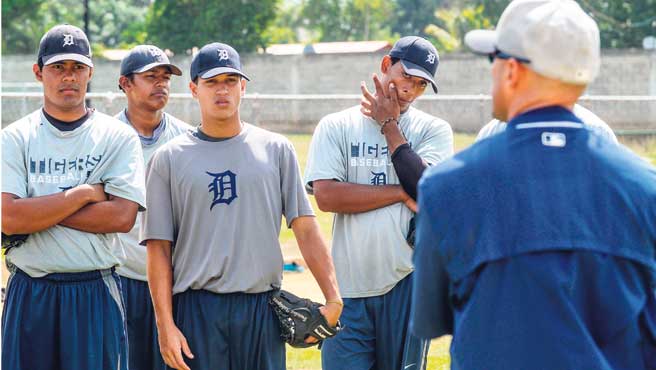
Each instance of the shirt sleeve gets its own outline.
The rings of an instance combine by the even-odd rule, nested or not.
[[[413,294],[410,321],[410,328],[415,335],[421,338],[434,338],[453,332],[453,314],[449,299],[449,279],[443,259],[439,252],[440,242],[440,233],[435,230],[434,222],[435,218],[431,213],[433,208],[432,196],[424,181],[420,182],[418,207],[419,211],[416,218],[416,238],[413,259],[415,267],[413,282]]]
[[[20,198],[24,198],[28,197],[27,180],[27,171],[24,147],[24,143],[20,136],[15,132],[4,129],[2,133],[2,192],[14,194]]]
[[[139,241],[141,245],[146,245],[146,241],[151,239],[160,240],[174,241],[174,225],[170,170],[170,159],[166,151],[159,150],[154,155],[149,162],[146,172],[146,182],[147,196],[146,200],[147,210],[142,214],[142,218]]]
[[[504,131],[506,127],[506,123],[498,120],[497,119],[493,119],[484,126],[480,130],[475,140],[477,142],[487,138]]]
[[[618,140],[615,134],[608,124],[593,112],[578,104],[574,104],[573,113],[580,119],[592,130],[611,141],[618,144]]]
[[[136,133],[122,136],[120,141],[117,141],[116,144],[108,154],[106,168],[101,175],[100,179],[104,185],[106,192],[115,196],[135,202],[140,206],[140,210],[143,211],[146,205],[145,196],[144,169],[144,161],[140,142]]]
[[[288,227],[291,227],[291,224],[294,219],[301,216],[313,216],[314,213],[306,193],[303,186],[302,178],[295,151],[291,143],[286,142],[280,155],[280,167],[281,189],[283,212]]]
[[[428,165],[434,165],[453,155],[453,133],[449,124],[443,121],[439,120],[430,126],[420,143],[413,149]]]
[[[308,193],[313,194],[312,183],[315,180],[329,180],[333,179],[342,182],[347,180],[346,156],[343,148],[338,139],[340,133],[339,127],[333,122],[326,117],[318,125],[313,135],[309,151],[305,174],[305,182]]]

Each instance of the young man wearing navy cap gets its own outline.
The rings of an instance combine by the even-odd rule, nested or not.
[[[599,73],[600,43],[598,26],[574,0],[515,0],[504,10],[495,31],[479,30],[466,34],[465,43],[476,52],[492,58],[493,117],[509,123],[504,131],[481,141],[443,163],[428,170],[420,183],[413,309],[411,328],[419,337],[430,338],[452,333],[451,366],[455,369],[621,369],[644,370],[656,368],[656,169],[621,145],[583,123],[572,110],[579,97]]]
[[[118,277],[114,270],[124,253],[117,233],[129,231],[133,226],[138,209],[145,205],[144,166],[138,138],[132,129],[113,118],[85,107],[85,94],[93,69],[90,46],[86,36],[78,27],[61,25],[50,29],[40,42],[38,58],[33,68],[36,79],[43,83],[43,107],[2,130],[2,232],[10,237],[22,234],[21,242],[12,244],[5,257],[10,273],[3,313],[2,352],[2,368],[12,370],[75,370],[127,368],[127,345],[124,314]]]
[[[437,50],[424,38],[409,36],[397,41],[388,55],[383,57],[380,67],[381,77],[374,75],[375,95],[370,94],[362,82],[363,105],[326,116],[320,121],[313,135],[305,177],[308,192],[313,193],[321,210],[335,213],[332,251],[341,293],[345,304],[342,319],[345,329],[335,339],[325,343],[322,350],[323,368],[328,370],[409,369],[424,369],[429,343],[410,335],[408,326],[413,270],[411,260],[412,248],[408,240],[415,208],[414,198],[418,181],[425,166],[438,163],[451,155],[453,150],[453,137],[449,123],[411,107],[413,103],[429,86],[437,92],[434,76],[439,62]]]
[[[152,207],[143,220],[141,239],[148,249],[148,278],[156,314],[161,353],[166,363],[175,369],[214,370],[241,370],[245,369],[280,370],[285,369],[285,347],[280,337],[279,323],[268,303],[271,293],[281,286],[283,261],[278,239],[282,215],[293,230],[304,258],[328,301],[321,310],[330,324],[336,325],[342,305],[328,248],[322,238],[310,204],[304,191],[294,149],[291,143],[283,137],[241,121],[239,109],[248,78],[242,70],[239,54],[230,46],[222,43],[212,43],[204,46],[192,60],[190,88],[201,109],[201,126],[170,141],[158,150],[149,163],[147,173],[148,205]]]
[[[129,125],[138,133],[143,152],[144,162],[148,162],[156,150],[171,139],[185,132],[191,128],[188,124],[163,111],[169,99],[171,75],[181,76],[181,70],[170,62],[168,56],[158,47],[150,45],[139,45],[130,50],[121,63],[119,87],[126,94],[128,107],[115,116],[120,120]],[[127,329],[129,341],[130,370],[150,370],[166,368],[158,347],[156,323],[146,276],[146,247],[139,245],[139,235],[140,223],[138,218],[131,232],[120,235],[126,253],[121,265],[116,270],[121,277],[123,298],[126,308]]]

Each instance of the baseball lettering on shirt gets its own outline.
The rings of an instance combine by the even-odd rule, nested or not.
[[[29,161],[29,174],[28,179],[30,183],[44,184],[57,184],[72,181],[78,183],[82,180],[85,181],[100,163],[102,159],[103,155],[94,156],[91,154],[87,154],[72,159],[62,158],[50,158],[36,159],[30,156]]]

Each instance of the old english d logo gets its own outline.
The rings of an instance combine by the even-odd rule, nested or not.
[[[215,205],[223,203],[229,205],[233,200],[237,198],[236,179],[236,174],[228,170],[220,173],[205,172],[213,179],[208,186],[209,190],[213,197],[210,209],[211,210]]]

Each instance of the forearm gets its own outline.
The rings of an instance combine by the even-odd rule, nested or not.
[[[382,130],[388,145],[388,153],[394,153],[397,149],[400,146],[408,143],[399,126],[397,121],[392,121],[385,125],[385,126]]]
[[[308,267],[312,273],[320,288],[327,302],[341,302],[334,266],[327,244],[322,237],[315,217],[309,216],[297,217],[292,223],[292,227],[302,255]]]
[[[409,144],[405,143],[398,147],[393,153],[391,157],[397,175],[403,189],[412,199],[417,200],[417,185],[424,171],[428,166],[426,162],[421,159],[421,157],[410,148]]]
[[[79,230],[92,233],[110,233],[117,232],[126,233],[130,231],[134,225],[136,218],[138,207],[135,203],[123,200],[119,202],[119,198],[114,198],[110,200],[91,204],[85,206],[60,222],[60,225]]]
[[[319,180],[313,182],[313,186],[315,198],[320,209],[325,212],[344,213],[354,213],[365,212],[380,208],[396,203],[403,202],[406,195],[400,185],[387,185],[377,186],[334,181],[335,180]]]
[[[17,198],[11,194],[5,193],[2,194],[2,230],[6,235],[19,234],[27,234],[42,231],[55,225],[76,212],[91,201],[88,191],[79,187],[62,192],[50,195],[30,198]]]
[[[147,278],[155,313],[158,329],[174,323],[173,319],[172,302],[172,293],[173,279],[171,253],[171,242],[162,240],[147,240]]]

